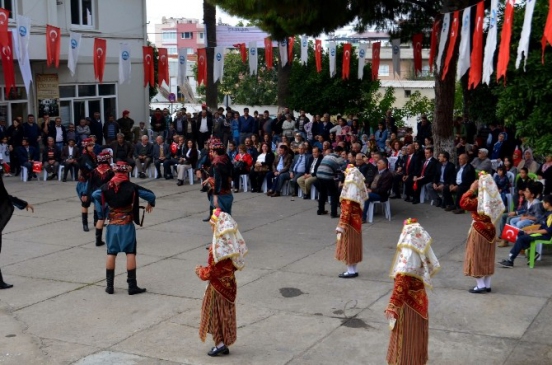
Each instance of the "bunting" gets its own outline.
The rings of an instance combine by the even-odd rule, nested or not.
[[[267,38],[264,39],[265,53],[265,63],[268,70],[271,70],[273,67],[273,51],[272,42],[271,38]]]
[[[494,60],[494,54],[496,49],[497,41],[497,20],[498,4],[498,0],[491,0],[490,16],[489,21],[489,25],[484,52],[483,67],[483,74],[482,79],[483,83],[489,85],[490,81],[490,77],[494,70],[493,64]]]
[[[96,38],[94,40],[94,71],[95,77],[101,84],[103,81],[104,71],[105,67],[106,55],[106,39]]]
[[[247,61],[247,53],[246,44],[244,43],[240,43],[232,45],[239,50],[241,56],[242,62],[243,63],[245,64]]]
[[[0,8],[0,32],[8,32],[9,16],[10,11],[3,8]]]
[[[200,84],[206,85],[207,81],[207,69],[206,54],[206,50],[205,48],[201,48],[197,50],[198,54],[197,57],[198,61],[197,74],[198,74],[197,81],[198,85],[202,85]]]
[[[315,60],[317,72],[320,73],[322,70],[322,50],[321,41],[320,39],[316,39],[315,42]]]
[[[531,26],[536,0],[527,0],[525,6],[525,15],[520,40],[517,51],[517,56],[515,64],[516,69],[519,69],[522,57],[524,57],[524,71],[526,71],[526,68],[529,46],[531,30]]]
[[[459,24],[459,11],[454,11],[453,18],[451,26],[450,36],[448,48],[443,71],[442,76],[442,80],[444,80],[448,72],[449,66],[454,52],[458,34]]]
[[[366,43],[360,43],[358,47],[358,79],[361,80],[363,79],[365,63],[366,53],[367,48],[368,44]]]
[[[119,84],[127,83],[131,83],[131,52],[130,47],[128,43],[120,43],[119,64]]]
[[[333,77],[336,73],[336,42],[334,41],[330,41],[329,44],[329,63],[330,77]]]
[[[158,48],[158,86],[162,86],[163,82],[165,82],[167,86],[170,86],[170,82],[168,64],[168,52],[167,48]]]
[[[549,44],[552,44],[552,0],[549,0],[549,10],[545,27],[544,31],[543,36]],[[546,46],[545,44],[543,47],[543,53]],[[544,53],[543,55],[543,64],[544,62]]]
[[[502,77],[504,77],[504,85],[506,81],[506,73],[510,57],[510,44],[512,31],[512,27],[514,11],[514,0],[506,0],[506,6],[504,16],[504,20],[502,29],[501,34],[501,40],[499,50],[498,60],[497,67],[497,81]]]
[[[249,43],[249,63],[250,75],[257,74],[258,62],[258,54],[257,43],[256,41],[252,41],[250,42]]]
[[[16,87],[15,79],[14,62],[14,54],[12,42],[12,36],[11,32],[5,31],[0,31],[0,43],[1,51],[2,65],[4,77],[5,91],[6,98],[8,101],[11,90]]]
[[[301,36],[301,63],[302,65],[306,65],[308,60],[308,40],[306,36]]]
[[[287,40],[282,40],[284,41],[278,42],[278,45],[279,51],[281,66],[282,68],[286,66],[288,62],[288,55]]]
[[[343,51],[342,72],[342,79],[349,79],[350,72],[350,68],[351,48],[351,44],[349,43],[345,43],[343,47]]]
[[[47,68],[53,65],[57,68],[59,67],[60,53],[60,48],[61,32],[60,28],[49,25],[47,25],[46,30],[46,42]]]
[[[372,80],[374,81],[378,79],[379,74],[380,54],[381,46],[381,42],[376,42],[372,43],[372,67],[371,65],[372,71]]]
[[[143,46],[143,57],[144,79],[144,87],[149,83],[150,87],[153,87],[155,85],[154,76],[154,72],[153,51],[153,47],[147,46]]]
[[[459,55],[457,69],[457,80],[461,79],[470,67],[470,50],[471,46],[470,42],[471,20],[471,14],[472,8],[470,7],[463,10],[462,17],[461,40],[460,38]]]
[[[214,51],[213,68],[213,83],[216,83],[219,79],[222,81],[224,66],[224,47],[215,47]]]
[[[439,20],[435,20],[432,27],[431,36],[431,40],[429,58],[429,62],[430,72],[433,72],[433,68],[435,61],[435,55],[437,48],[437,42],[439,34],[440,28],[440,22]]]
[[[422,33],[413,35],[412,40],[413,51],[414,63],[414,70],[416,77],[422,70],[422,50],[423,34]]]
[[[69,35],[68,59],[68,67],[70,71],[72,78],[75,74],[78,61],[80,48],[82,35],[80,33],[70,32]]]
[[[295,40],[295,37],[291,36],[292,37],[288,37],[288,62],[291,64],[293,61],[293,48]]]
[[[179,48],[178,51],[178,65],[177,80],[177,84],[182,90],[183,86],[187,83],[187,56],[188,48]]]
[[[392,47],[392,57],[393,69],[393,73],[398,75],[400,79],[401,74],[400,61],[401,63],[400,44],[400,39],[394,39],[391,41]]]
[[[477,4],[476,12],[476,16],[475,29],[472,40],[473,46],[470,61],[470,65],[471,65],[469,73],[468,89],[472,89],[477,87],[480,84],[482,76],[483,43],[483,30],[484,8],[484,2],[482,1]]]
[[[438,74],[441,70],[442,59],[445,47],[447,42],[447,38],[449,33],[450,23],[450,13],[446,13],[448,14],[444,14],[442,26],[440,34],[438,51],[436,63],[436,70]]]

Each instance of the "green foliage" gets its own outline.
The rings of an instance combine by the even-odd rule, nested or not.
[[[430,120],[435,106],[434,99],[431,99],[426,96],[422,96],[419,91],[415,91],[410,97],[401,110],[401,114],[405,117],[409,118],[425,114],[426,114]],[[397,111],[394,116],[397,120]]]
[[[360,115],[364,121],[364,126],[366,130],[369,126],[375,129],[380,121],[385,117],[386,111],[392,108],[394,116],[397,121],[403,118],[401,110],[392,107],[396,99],[393,88],[388,87],[383,94],[376,89],[375,92],[369,93],[362,93],[364,110],[360,114]],[[378,85],[379,87],[379,80]]]

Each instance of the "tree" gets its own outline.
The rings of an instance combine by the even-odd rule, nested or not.
[[[207,106],[213,110],[217,109],[217,97],[218,95],[217,84],[213,82],[213,70],[214,48],[217,44],[216,39],[216,7],[206,0],[204,0],[203,6],[204,10],[204,17],[205,31],[207,36],[206,39],[207,75],[206,96]]]

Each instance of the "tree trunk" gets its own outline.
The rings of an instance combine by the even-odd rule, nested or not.
[[[278,65],[278,89],[277,100],[279,112],[284,108],[288,107],[287,102],[287,97],[289,93],[289,81],[291,74],[291,63],[289,60],[285,67],[281,67],[281,58]]]
[[[214,48],[217,44],[216,35],[216,7],[210,4],[205,0],[203,1],[204,21],[206,37],[207,76],[206,93],[206,105],[212,110],[216,110],[218,106],[218,84],[213,82],[213,70]]]

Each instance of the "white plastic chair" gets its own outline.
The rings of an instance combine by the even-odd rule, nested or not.
[[[240,187],[243,191],[244,192],[248,192],[249,180],[249,175],[247,174],[242,174],[241,173],[240,178],[239,189]]]
[[[388,200],[384,202],[376,201],[372,201],[369,203],[368,212],[368,222],[371,223],[373,222],[374,208],[376,204],[378,204],[382,206],[385,217],[386,218],[390,221],[391,221],[391,216],[390,201],[388,198]]]
[[[27,182],[28,180],[28,169],[26,167],[22,166],[21,167],[21,179],[23,182]]]

